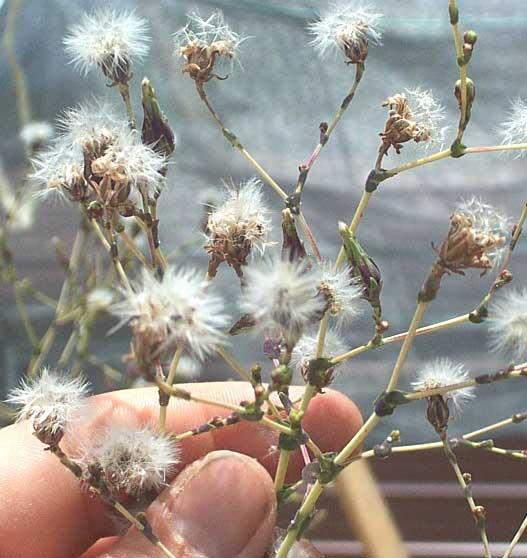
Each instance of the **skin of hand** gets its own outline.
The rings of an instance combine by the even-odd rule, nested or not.
[[[234,425],[189,438],[181,443],[181,458],[176,477],[145,512],[156,534],[177,558],[264,558],[275,529],[276,503],[272,479],[278,461],[277,434],[265,426],[243,421]],[[164,554],[132,527],[120,535],[106,505],[99,499],[82,490],[79,482],[33,435],[29,424],[23,422],[0,429],[0,557],[9,558],[164,558]],[[67,434],[62,444],[66,452],[78,446],[92,434],[116,422],[133,425],[156,424],[159,411],[156,388],[144,388],[107,393],[90,398],[89,420]],[[336,451],[342,448],[363,423],[355,403],[336,391],[329,390],[311,401],[303,426],[322,451]],[[167,432],[184,432],[204,423],[213,416],[226,415],[228,411],[208,405],[171,399],[167,420]],[[243,399],[249,400],[252,393],[250,385],[238,382],[192,384],[185,387],[197,395],[216,400],[238,404]],[[315,558],[321,556],[309,543],[301,542],[292,554],[292,558]],[[298,450],[292,455],[287,483],[299,477],[303,462]],[[295,398],[303,392],[294,388],[291,395]]]

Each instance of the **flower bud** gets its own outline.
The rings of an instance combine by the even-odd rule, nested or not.
[[[144,78],[141,85],[142,95],[142,102],[144,117],[142,129],[142,140],[145,145],[149,145],[158,153],[168,159],[175,149],[175,141],[174,134],[169,124],[167,119],[161,110],[155,91],[147,78]]]
[[[476,93],[476,89],[473,81],[469,77],[466,80],[466,87],[467,109],[467,115],[469,115],[472,107],[472,104],[475,99]],[[457,80],[455,86],[454,93],[456,98],[458,102],[459,108],[461,111],[461,80]]]
[[[379,268],[362,247],[357,240],[355,236],[348,226],[341,222],[339,225],[339,231],[341,235],[344,247],[348,260],[351,276],[360,282],[363,288],[363,296],[371,305],[374,310],[380,311],[381,306],[380,301],[380,295],[382,288],[382,280]]]
[[[282,250],[282,259],[287,260],[292,263],[298,260],[305,258],[307,254],[303,244],[298,235],[294,218],[290,209],[284,209],[282,212],[282,231],[283,235]]]

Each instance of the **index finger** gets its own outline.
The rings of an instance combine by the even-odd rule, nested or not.
[[[81,490],[78,480],[49,453],[43,451],[43,445],[32,435],[30,425],[22,423],[0,430],[0,492],[3,496],[1,507],[3,520],[0,524],[0,556],[55,558],[78,556],[99,538],[117,533],[115,525],[104,503]],[[255,457],[272,473],[276,466],[277,454],[272,447],[277,441],[276,433],[255,423],[242,422],[232,426],[189,438],[182,443],[182,467],[213,450],[228,449]],[[336,392],[330,391],[313,399],[304,422],[306,430],[323,451],[336,450],[343,446],[361,425],[361,418],[356,406],[344,396]],[[66,440],[66,446],[82,443],[82,437],[117,420],[123,422],[155,423],[159,410],[155,387],[106,393],[92,398],[93,414],[89,429],[81,429],[76,440]],[[225,415],[229,412],[207,405],[171,399],[167,419],[167,431],[179,433],[199,426],[215,415]],[[232,382],[194,384],[186,387],[196,394],[220,401],[237,403],[252,396],[252,388],[247,384]],[[291,463],[293,473],[298,475],[301,465],[300,457],[294,456]]]

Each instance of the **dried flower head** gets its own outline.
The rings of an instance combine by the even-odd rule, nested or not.
[[[143,496],[153,492],[159,492],[165,485],[167,479],[179,462],[180,451],[176,444],[167,436],[161,433],[156,433],[148,428],[134,428],[129,426],[113,425],[106,430],[90,445],[83,448],[79,463],[81,463],[88,481],[92,475],[103,481],[105,485],[113,495],[125,493],[135,497]]]
[[[245,39],[232,31],[226,23],[222,11],[216,10],[206,20],[196,12],[189,13],[187,25],[174,34],[175,53],[177,57],[182,56],[186,62],[182,73],[188,73],[191,78],[201,85],[213,78],[223,79],[214,72],[218,60],[232,60],[236,59],[239,46]]]
[[[207,231],[208,243],[205,247],[210,256],[208,271],[209,277],[214,277],[220,264],[224,261],[235,270],[238,276],[243,276],[242,267],[247,264],[247,259],[253,248],[263,253],[266,243],[267,234],[270,229],[269,211],[264,202],[261,184],[259,180],[253,178],[237,186],[233,185],[226,185],[226,198],[222,204],[213,209],[209,216],[207,224]]]
[[[93,67],[99,67],[107,78],[113,83],[126,83],[132,78],[131,67],[133,61],[142,59],[148,54],[150,38],[147,34],[148,26],[146,21],[138,16],[133,12],[124,11],[120,12],[112,9],[103,9],[90,13],[85,13],[79,23],[71,28],[70,33],[64,40],[65,49],[74,64],[82,73],[87,74]]]
[[[54,130],[51,124],[46,121],[31,121],[22,128],[19,134],[19,137],[31,153],[43,147],[50,141],[54,134]]]
[[[513,359],[524,359],[527,354],[527,288],[520,291],[515,290],[509,291],[498,299],[493,302],[489,309],[489,316],[486,321],[488,328],[490,345],[490,349],[503,354],[510,353]]]
[[[430,301],[434,299],[440,286],[443,275],[453,273],[464,275],[464,270],[468,268],[480,269],[482,276],[493,267],[500,257],[505,246],[508,225],[506,217],[499,213],[491,206],[476,198],[471,198],[460,203],[450,218],[450,227],[447,235],[438,249],[432,245],[438,256],[424,284],[420,294],[420,299],[424,301]]]
[[[223,330],[229,321],[225,311],[223,301],[197,271],[189,269],[180,269],[168,268],[160,281],[148,271],[144,269],[141,281],[136,285],[133,292],[123,291],[123,300],[111,306],[111,312],[130,324],[134,338],[134,349],[137,360],[148,366],[158,359],[162,350],[173,344],[183,344],[190,349],[201,359],[225,341]]]
[[[505,243],[508,225],[507,218],[490,205],[483,203],[480,199],[473,197],[458,204],[456,209],[450,219],[450,229],[446,239],[438,252],[440,258],[446,269],[455,273],[462,273],[463,268],[473,268],[482,269],[484,273],[493,267],[494,263],[498,260]]]
[[[359,302],[363,295],[363,290],[361,285],[350,276],[349,270],[347,266],[337,270],[331,262],[325,262],[319,267],[320,279],[318,290],[325,302],[326,311],[332,316],[337,317],[340,322],[348,322],[360,313]]]
[[[431,91],[417,88],[412,90],[406,89],[404,93],[397,94],[385,100],[382,105],[389,108],[389,116],[384,131],[380,133],[386,153],[391,146],[399,154],[403,146],[402,144],[412,140],[427,148],[434,144],[443,144],[448,128],[442,125],[445,118],[444,108],[434,97]]]
[[[300,338],[293,351],[291,362],[294,367],[304,375],[308,367],[310,361],[316,357],[318,341],[318,331],[313,333],[305,334]],[[348,348],[338,333],[332,329],[327,330],[324,346],[323,357],[331,358],[345,353]],[[340,365],[341,368],[345,362]]]
[[[520,98],[518,98],[511,102],[507,120],[502,123],[500,133],[502,137],[502,144],[527,143],[527,103]],[[525,156],[526,152],[525,150],[519,150],[516,156],[519,157]]]
[[[90,169],[93,176],[98,183],[98,197],[106,204],[121,203],[127,200],[132,194],[132,201],[137,201],[141,190],[151,198],[160,192],[164,184],[163,171],[167,162],[163,156],[141,142],[140,135],[132,130],[121,136],[107,147],[103,155],[91,161]]]
[[[303,262],[292,263],[274,258],[266,260],[260,263],[248,266],[245,273],[246,285],[242,295],[241,304],[242,311],[252,315],[259,330],[272,334],[281,333],[287,345],[292,348],[298,340],[306,326],[319,318],[325,307],[325,301],[316,295],[318,280],[316,272],[308,270]]]
[[[463,382],[469,379],[469,374],[462,364],[457,364],[453,362],[448,358],[438,358],[424,365],[416,374],[416,379],[412,384],[414,391],[422,391],[451,385]],[[441,396],[445,401],[450,402],[456,411],[460,411],[465,404],[475,397],[475,392],[474,387],[466,387],[453,391],[449,392]]]
[[[84,404],[88,389],[88,385],[82,377],[70,378],[44,367],[37,378],[33,380],[22,380],[21,386],[12,390],[6,401],[19,408],[16,421],[31,420],[36,435],[42,442],[51,446],[59,443],[67,426],[74,420],[77,414]]]
[[[311,43],[323,58],[330,52],[344,52],[349,64],[364,63],[368,53],[369,44],[381,45],[381,32],[379,28],[379,22],[382,16],[367,6],[363,7],[355,7],[341,3],[332,5],[322,16],[319,20],[308,25],[308,30],[314,37]]]

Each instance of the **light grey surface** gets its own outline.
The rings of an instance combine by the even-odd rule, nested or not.
[[[201,211],[197,201],[202,190],[219,185],[221,179],[250,177],[253,171],[223,139],[198,101],[190,80],[182,74],[172,54],[171,34],[185,23],[185,11],[198,7],[203,14],[219,6],[236,31],[253,37],[242,45],[241,64],[227,81],[209,83],[209,95],[231,129],[281,184],[290,190],[296,182],[298,164],[303,163],[316,143],[319,122],[331,118],[352,81],[353,71],[339,59],[317,60],[303,26],[325,2],[259,2],[255,0],[232,0],[221,2],[165,2],[110,2],[114,7],[133,7],[151,22],[153,41],[149,59],[135,70],[134,104],[138,107],[137,85],[144,74],[151,79],[178,137],[178,147],[160,208],[162,237],[169,252],[182,242],[193,241],[183,259],[205,265],[196,226]],[[364,180],[373,164],[387,112],[379,106],[384,99],[406,87],[432,88],[445,105],[453,134],[457,120],[457,106],[451,90],[457,74],[446,0],[401,1],[385,0],[377,6],[385,14],[383,46],[371,49],[365,74],[355,100],[310,175],[303,200],[305,213],[326,257],[333,258],[338,248],[337,220],[349,220],[362,191]],[[446,230],[451,207],[460,197],[478,194],[515,217],[525,199],[525,161],[491,155],[472,155],[409,172],[382,184],[372,201],[360,230],[361,240],[382,269],[384,281],[383,305],[394,332],[405,330],[414,308],[415,294],[433,257],[429,242],[439,241]],[[506,114],[511,98],[527,96],[525,37],[527,29],[527,4],[522,0],[506,1],[460,1],[462,28],[474,28],[480,35],[469,71],[477,86],[477,99],[465,140],[471,145],[498,143],[496,131]],[[107,90],[101,76],[80,77],[65,60],[61,42],[66,27],[77,20],[80,12],[104,3],[57,0],[24,0],[17,28],[17,53],[29,79],[34,118],[51,120],[59,110],[93,94],[117,97],[117,91]],[[57,292],[59,278],[47,238],[57,234],[69,241],[76,218],[69,205],[46,204],[41,208],[36,228],[15,240],[20,268],[41,285]],[[488,370],[506,363],[487,353],[484,326],[469,326],[417,341],[406,369],[409,373],[423,360],[435,354],[465,361],[471,370]],[[336,386],[357,399],[363,411],[385,382],[398,351],[396,346],[358,358],[351,369],[338,378]],[[432,305],[426,323],[444,319],[474,307],[489,284],[475,273],[446,280],[439,300]],[[467,412],[462,426],[469,428],[524,408],[524,385],[516,386],[483,387],[478,402]],[[0,155],[12,176],[20,172],[21,152],[16,137],[16,115],[5,58],[0,59],[0,108]],[[384,430],[402,423],[406,436],[432,436],[427,425],[416,424],[414,412],[402,408]],[[367,339],[372,328],[367,314],[345,333],[352,347]],[[520,242],[512,268],[518,286],[524,286],[526,245]],[[4,335],[0,342],[5,354],[23,356],[22,336]],[[232,272],[224,267],[217,279],[226,293],[236,293]],[[417,150],[406,146],[401,156],[389,155],[386,167],[415,158]],[[257,350],[249,350],[245,341],[234,340],[235,352],[248,359],[261,358]],[[12,301],[2,289],[2,315],[13,323]],[[120,342],[112,340],[111,352],[127,348],[124,334]],[[269,203],[274,204],[277,229],[280,205],[269,190]],[[107,350],[108,342],[101,334],[99,355]],[[0,30],[3,30],[6,5],[0,11]],[[219,367],[209,362],[206,373],[213,374]]]

